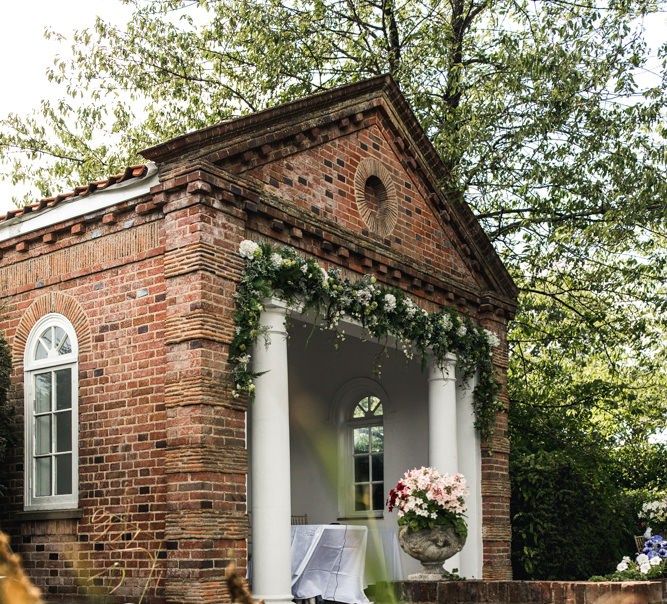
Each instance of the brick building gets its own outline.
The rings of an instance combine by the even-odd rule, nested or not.
[[[0,223],[0,325],[13,353],[12,391],[20,444],[7,465],[2,527],[10,532],[29,573],[50,598],[70,599],[96,587],[114,591],[121,601],[138,598],[148,580],[150,599],[169,602],[224,602],[223,569],[230,561],[245,569],[249,542],[256,551],[254,563],[261,568],[262,548],[280,532],[257,509],[249,520],[247,505],[250,492],[271,488],[271,463],[290,486],[281,502],[315,522],[375,520],[390,531],[396,520],[373,503],[363,515],[338,496],[340,475],[332,478],[311,437],[324,431],[334,438],[346,429],[350,406],[364,397],[377,397],[384,404],[385,492],[407,467],[429,463],[433,444],[449,442],[448,470],[461,469],[471,481],[470,537],[459,563],[465,575],[495,579],[510,579],[508,444],[505,412],[498,415],[492,442],[480,443],[472,428],[469,395],[451,385],[455,373],[438,394],[417,362],[408,365],[389,350],[381,380],[371,372],[379,344],[351,336],[337,353],[325,335],[304,336],[306,319],[293,312],[289,341],[274,336],[270,387],[289,388],[289,420],[270,429],[271,448],[249,428],[247,400],[231,397],[227,351],[234,332],[234,294],[245,264],[237,252],[242,239],[271,240],[352,275],[373,274],[380,282],[405,290],[423,308],[454,307],[497,334],[501,342],[493,358],[504,389],[507,364],[506,327],[515,310],[516,288],[469,208],[448,198],[439,186],[444,167],[391,78],[381,77],[334,90],[185,135],[144,151],[148,164],[8,214]],[[266,600],[284,600],[284,567],[276,562],[272,577],[258,568]],[[433,397],[459,411],[456,426],[434,423]],[[288,312],[277,304],[264,312],[268,319]],[[286,544],[278,539],[271,549],[277,560]]]

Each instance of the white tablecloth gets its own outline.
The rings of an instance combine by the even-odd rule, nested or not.
[[[292,557],[292,594],[297,599],[307,599],[319,596],[327,600],[332,600],[349,604],[370,604],[362,589],[366,586],[364,582],[365,561],[368,529],[364,526],[340,525],[294,525],[292,529],[291,553]]]
[[[397,536],[397,526],[388,527],[376,524],[369,527],[365,575],[365,584],[374,584],[380,582],[404,580],[400,547]]]

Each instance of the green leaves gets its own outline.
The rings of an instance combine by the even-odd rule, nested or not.
[[[10,350],[8,345],[1,332],[0,335],[0,460],[5,460],[6,450],[8,445],[15,443],[15,432],[13,424],[13,412],[10,407],[7,399],[10,385],[10,378],[12,366]],[[0,491],[5,487],[0,483]]]
[[[268,243],[259,244],[246,240],[241,243],[239,254],[247,259],[245,271],[236,292],[235,335],[230,347],[234,398],[246,395],[253,396],[255,375],[252,370],[250,354],[257,339],[261,339],[260,316],[265,299],[277,296],[291,306],[300,307],[303,312],[312,311],[322,320],[324,328],[337,332],[339,337],[344,337],[337,325],[344,315],[358,322],[374,337],[383,342],[393,337],[407,357],[411,358],[417,351],[425,365],[428,356],[438,367],[444,367],[447,355],[451,353],[457,354],[457,368],[463,381],[477,375],[473,396],[476,428],[483,440],[492,435],[497,413],[503,408],[497,396],[499,388],[491,358],[491,348],[499,343],[496,336],[477,326],[469,319],[448,308],[431,314],[416,305],[404,292],[376,284],[375,277],[369,276],[353,281],[333,269],[328,275],[314,259],[302,259],[293,248],[277,248]]]

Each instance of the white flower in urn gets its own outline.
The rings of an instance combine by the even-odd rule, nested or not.
[[[490,330],[486,329],[484,331],[485,335],[490,347],[494,348],[500,345],[500,340],[496,334]]]
[[[393,294],[389,293],[387,293],[384,297],[384,304],[386,312],[390,312],[394,310],[396,307],[396,298]]]
[[[662,558],[658,555],[656,555],[651,558],[650,557],[649,564],[652,566],[659,566],[662,562]]]
[[[624,561],[623,561],[619,563],[616,568],[617,571],[622,572],[628,570],[628,563]]]
[[[647,555],[642,553],[637,556],[636,561],[639,566],[649,563],[649,559]]]
[[[651,567],[650,563],[648,562],[645,563],[640,565],[639,568],[641,574],[646,574],[650,571]]]
[[[251,259],[261,254],[261,250],[259,246],[256,242],[249,240],[243,240],[239,246],[239,253],[242,257],[247,259]]]

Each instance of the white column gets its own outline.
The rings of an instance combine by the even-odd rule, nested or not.
[[[265,301],[265,310],[261,313],[260,324],[262,331],[255,345],[253,370],[260,375],[255,380],[255,398],[251,405],[251,482],[252,486],[251,509],[253,553],[252,564],[253,569],[252,584],[255,600],[263,600],[268,604],[287,604],[292,602],[291,587],[291,499],[289,414],[286,315],[286,305],[274,300]]]
[[[429,380],[429,464],[441,472],[452,473],[458,472],[457,419],[455,368],[456,356],[449,354],[446,359],[443,367],[438,367],[436,363],[431,364]]]
[[[429,384],[429,465],[442,472],[451,474],[459,472],[457,425],[456,381],[455,372],[456,357],[452,354],[448,354],[442,367],[433,362],[430,369]],[[446,561],[445,566],[447,570],[451,571],[456,568],[461,572],[460,563],[460,553]]]
[[[465,546],[460,553],[460,574],[468,579],[481,579],[483,567],[482,522],[481,473],[481,443],[479,435],[475,427],[475,417],[473,405],[473,392],[476,381],[474,377],[457,389],[457,410],[459,470],[466,478],[468,484],[469,494],[466,500],[467,506],[467,513],[468,535]]]

